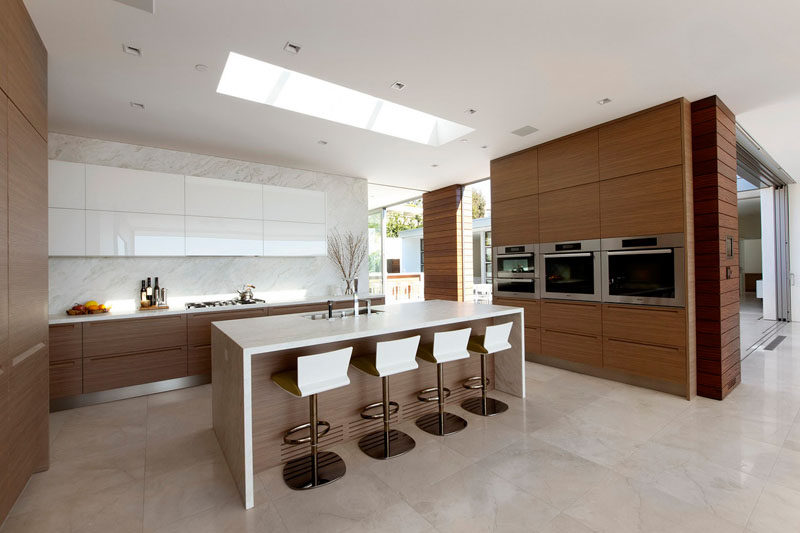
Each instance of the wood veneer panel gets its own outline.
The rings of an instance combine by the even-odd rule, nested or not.
[[[212,370],[211,355],[211,345],[207,345],[205,346],[189,346],[188,350],[187,367],[187,375],[191,376],[198,375],[211,374]]]
[[[187,346],[182,346],[172,349],[125,354],[86,356],[83,361],[83,387],[84,393],[89,393],[187,376]]]
[[[83,353],[82,334],[82,323],[71,323],[67,324],[55,324],[49,326],[49,354],[50,362],[69,360],[81,358]]]
[[[540,300],[526,300],[494,297],[492,303],[496,305],[515,307],[520,307],[524,309],[524,324],[526,328],[531,327],[538,327],[540,324]]]
[[[58,398],[69,396],[78,395],[82,393],[82,362],[81,358],[51,362],[49,368],[49,387],[51,400]]]
[[[10,358],[8,342],[8,263],[8,101],[3,92],[0,90],[0,288],[2,292],[0,296],[0,364]],[[0,507],[0,517],[4,516]],[[0,69],[5,68],[1,64]],[[4,39],[0,35],[0,40]]]
[[[542,300],[541,307],[541,328],[546,329],[594,335],[602,335],[601,304],[592,302],[579,302],[555,300]]]
[[[686,345],[686,312],[683,308],[652,307],[612,304],[604,304],[602,313],[603,335],[624,340],[636,341],[642,343],[678,346],[682,347]]]
[[[10,32],[8,26],[11,17],[4,16],[0,17],[0,92],[4,92],[8,91],[8,37]],[[0,517],[4,517],[5,515],[2,508],[2,503],[0,500]],[[5,8],[6,0],[4,0],[0,6],[3,6],[3,12],[5,12]],[[0,100],[4,99],[4,95],[0,94]]]
[[[679,165],[683,163],[682,142],[681,105],[676,102],[670,105],[662,106],[599,127],[599,176],[603,180]]]
[[[538,195],[531,195],[500,202],[493,201],[492,208],[492,246],[520,245],[540,242],[539,229],[539,202]],[[428,266],[428,251],[426,242],[426,267]]]
[[[10,360],[6,360],[0,359],[0,465],[3,465],[3,474],[0,478],[0,521],[4,518],[10,510],[17,496],[16,492],[12,493],[11,480],[6,470],[11,463],[10,449],[12,436],[9,403],[10,397],[9,384]]]
[[[551,330],[543,327],[541,331],[541,353],[547,356],[597,367],[601,367],[603,363],[602,338],[598,335]]]
[[[605,337],[603,351],[603,367],[622,370],[635,375],[653,378],[680,384],[686,384],[686,358],[685,347],[658,346]]]
[[[119,319],[84,323],[83,336],[83,350],[84,358],[101,355],[114,354],[121,354],[187,345],[187,325],[186,314],[177,314],[158,318],[128,319]]]
[[[514,199],[523,196],[538,194],[538,158],[537,149],[524,151],[491,161],[490,166],[492,201],[497,202]]]
[[[308,304],[290,305],[270,307],[268,309],[268,315],[272,316],[301,313],[311,313],[324,310],[327,310],[327,304],[323,304]]]
[[[41,139],[47,139],[47,52],[27,12],[22,0],[3,0],[3,18],[6,19],[3,29],[6,34],[6,52],[7,74],[6,93],[37,131]]]
[[[525,352],[530,353],[537,354],[541,352],[541,329],[538,327],[526,327],[524,332],[525,342]]]
[[[539,147],[538,152],[539,178],[538,193],[542,193],[599,181],[599,136],[598,129],[593,129],[553,141]]]
[[[8,306],[15,311],[9,315],[9,355],[13,358],[40,343],[46,345],[48,334],[47,314],[48,298],[48,276],[47,145],[14,105],[8,105],[8,190],[9,216],[8,227],[9,243]]]
[[[257,309],[236,310],[234,311],[206,312],[187,315],[188,344],[191,346],[210,345],[211,341],[211,323],[215,321],[224,321],[266,316],[267,312],[267,308],[259,308]]]
[[[423,209],[425,245],[425,266],[424,289],[426,299],[441,299],[455,301],[465,301],[471,299],[472,289],[472,263],[464,260],[464,254],[471,250],[472,235],[471,208],[471,197],[464,194],[464,188],[458,184],[423,194]]]
[[[600,221],[602,238],[684,232],[684,220],[683,167],[679,165],[653,171],[602,181],[600,185]]]
[[[600,238],[600,186],[597,182],[539,194],[539,235],[542,242],[556,242],[574,240],[595,239]]]

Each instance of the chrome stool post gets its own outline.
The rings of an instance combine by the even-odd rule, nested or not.
[[[309,398],[309,422],[292,428],[285,432],[283,439],[286,444],[293,445],[310,444],[310,454],[287,462],[284,467],[283,476],[285,483],[294,490],[305,490],[328,484],[342,477],[346,471],[346,466],[340,456],[333,452],[319,451],[319,439],[330,431],[331,426],[329,422],[318,420],[318,393],[348,385],[347,369],[352,351],[351,347],[331,352],[298,358],[297,370],[290,370],[274,374],[271,379],[279,386],[294,396]],[[306,429],[309,435],[293,439],[292,435]],[[321,368],[325,369],[328,374],[322,375]],[[335,375],[329,375],[332,368]],[[323,429],[320,433],[320,425]]]
[[[437,412],[426,414],[418,418],[415,423],[422,430],[435,435],[442,436],[458,432],[464,429],[467,425],[467,421],[459,416],[445,411],[445,399],[450,396],[450,390],[444,386],[443,365],[447,362],[469,357],[469,353],[466,349],[471,329],[467,328],[462,330],[434,333],[434,345],[422,345],[418,350],[416,357],[437,364],[437,386],[421,390],[418,394],[418,400],[424,402],[437,401]],[[435,391],[437,396],[428,396]]]
[[[415,440],[403,432],[390,428],[390,417],[399,411],[399,404],[390,400],[389,376],[398,373],[418,368],[415,358],[420,336],[414,337],[392,341],[379,342],[374,357],[368,356],[353,358],[352,365],[370,375],[381,377],[382,387],[382,401],[367,405],[361,412],[361,417],[370,420],[383,419],[383,430],[372,432],[359,439],[359,448],[366,454],[375,459],[388,459],[406,453],[415,447]],[[382,408],[380,413],[369,413],[378,407]]]
[[[481,363],[481,375],[469,378],[462,383],[465,389],[480,389],[482,396],[469,398],[462,402],[461,407],[467,411],[480,416],[493,416],[505,412],[508,408],[507,403],[487,397],[487,389],[489,382],[487,375],[487,355],[510,348],[511,346],[508,342],[511,328],[513,324],[510,322],[502,325],[487,326],[485,334],[481,336],[472,336],[469,341],[468,350],[480,353]]]

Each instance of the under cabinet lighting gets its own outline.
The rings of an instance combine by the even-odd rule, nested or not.
[[[457,123],[332,83],[236,53],[230,52],[217,89],[218,93],[224,94],[335,122],[432,146],[441,146],[475,130]]]

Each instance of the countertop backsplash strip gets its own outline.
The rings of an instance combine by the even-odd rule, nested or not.
[[[49,262],[49,312],[57,315],[77,302],[93,299],[110,303],[118,307],[130,305],[136,300],[142,278],[153,272],[159,272],[164,286],[169,286],[171,297],[197,297],[230,295],[245,282],[256,286],[255,296],[269,300],[287,300],[340,294],[344,288],[336,271],[327,257],[50,257]],[[53,160],[180,174],[327,192],[327,226],[366,232],[367,208],[367,181],[362,179],[143,146],[51,133],[49,137],[49,158]],[[362,285],[366,288],[368,275],[366,265],[361,273]]]

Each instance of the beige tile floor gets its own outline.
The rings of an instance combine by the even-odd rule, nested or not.
[[[292,492],[283,485],[278,467],[258,475],[256,508],[245,512],[211,430],[209,386],[51,414],[52,465],[49,471],[34,475],[0,532],[34,532],[321,532],[526,531],[555,533],[608,532],[716,532],[779,533],[800,531],[800,324],[791,323],[781,331],[789,337],[773,352],[757,350],[743,362],[743,384],[722,403],[701,398],[691,401],[529,363],[528,370],[529,399],[522,401],[495,392],[512,406],[508,413],[487,420],[450,407],[470,421],[466,431],[443,439],[425,435],[409,422],[402,425],[418,442],[412,453],[388,462],[370,460],[351,442],[334,448],[346,459],[348,474],[336,484],[310,492]]]

